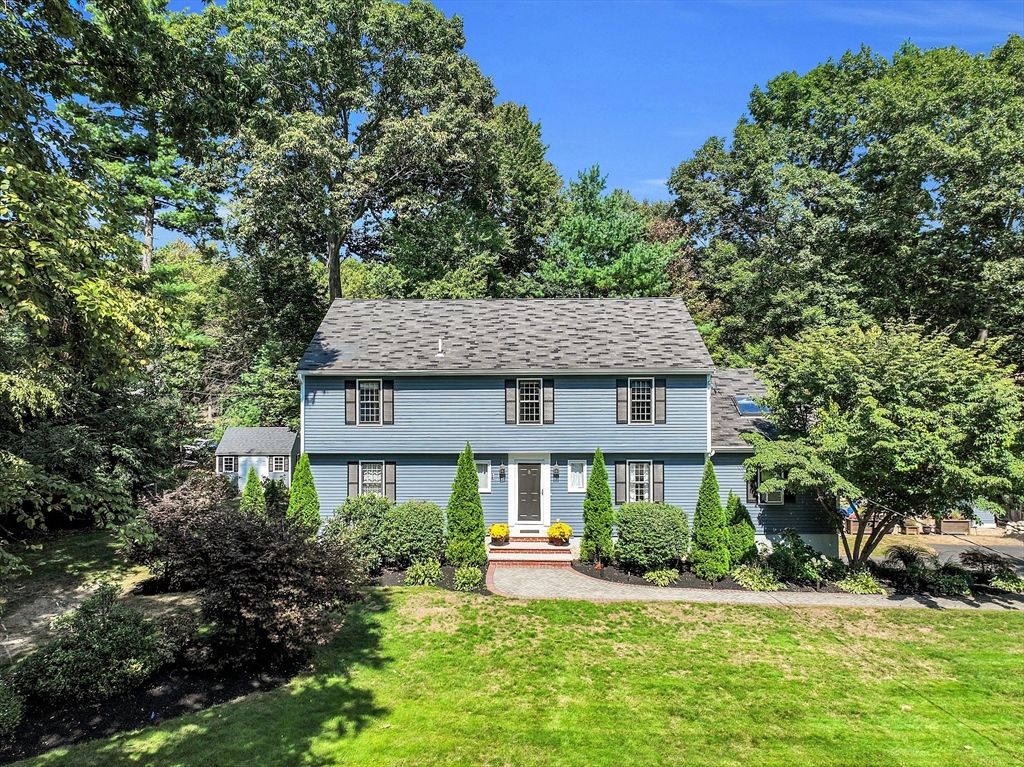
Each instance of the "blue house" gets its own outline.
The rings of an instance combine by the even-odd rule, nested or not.
[[[749,371],[717,371],[683,300],[675,298],[636,299],[466,300],[335,300],[298,366],[302,395],[301,452],[308,454],[325,518],[350,496],[374,492],[398,502],[416,498],[446,506],[460,453],[467,441],[473,446],[486,523],[508,523],[515,536],[543,535],[558,518],[581,535],[583,498],[595,447],[604,453],[615,504],[641,500],[663,501],[680,506],[692,517],[705,460],[710,455],[717,469],[724,501],[729,489],[746,499],[759,534],[770,540],[793,526],[820,550],[835,554],[837,541],[809,499],[759,496],[744,480],[742,462],[753,451],[739,436],[743,430],[771,428],[753,399],[764,391]]]

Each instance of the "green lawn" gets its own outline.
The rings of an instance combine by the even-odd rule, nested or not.
[[[1020,718],[1024,691],[1024,614],[909,610],[764,609],[741,606],[529,602],[419,589],[379,590],[351,616],[344,631],[319,656],[316,675],[299,678],[291,686],[175,720],[157,728],[52,753],[29,763],[71,765],[495,765],[560,765],[587,767],[634,765],[1007,765],[1024,763]]]

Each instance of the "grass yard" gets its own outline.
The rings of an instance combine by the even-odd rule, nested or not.
[[[56,751],[25,763],[41,765],[416,765],[549,765],[589,767],[632,765],[1016,765],[1024,763],[1020,716],[1024,690],[1024,614],[910,610],[765,609],[741,606],[527,602],[422,589],[381,590],[351,615],[344,630],[319,656],[316,675],[299,678],[287,687],[171,721],[153,729]]]

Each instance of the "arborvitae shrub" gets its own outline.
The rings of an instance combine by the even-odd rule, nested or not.
[[[730,565],[735,568],[739,565],[753,561],[757,555],[755,529],[748,510],[736,495],[730,490],[726,507],[726,514],[728,522],[727,544],[729,551]]]
[[[624,504],[619,508],[616,518],[618,537],[615,553],[617,561],[626,568],[640,573],[677,568],[685,556],[689,546],[689,533],[686,515],[681,508],[662,503],[636,502]]]
[[[485,537],[486,532],[482,504],[479,492],[479,483],[472,450],[469,442],[459,457],[457,471],[447,509],[447,557],[449,564],[456,567],[483,566],[487,560]]]
[[[267,517],[267,504],[262,485],[257,475],[254,467],[250,466],[246,479],[246,483],[240,500],[240,510],[244,513],[252,516]]]
[[[445,553],[444,522],[444,511],[434,503],[426,501],[411,500],[388,509],[383,518],[383,550],[385,566],[406,569],[415,561],[425,559],[440,559]]]
[[[721,503],[718,484],[712,463],[709,459],[705,465],[703,477],[698,497],[693,526],[693,546],[690,558],[692,571],[699,577],[712,582],[719,580],[727,574],[730,568],[729,551],[727,545],[728,535],[725,512]]]
[[[287,511],[288,518],[312,530],[318,529],[321,523],[320,512],[320,504],[307,454],[303,454],[300,458],[293,477]]]
[[[614,520],[614,510],[607,471],[601,450],[596,448],[588,479],[586,493],[583,504],[583,516],[584,526],[581,543],[581,558],[590,561],[608,562],[613,554],[612,531]]]

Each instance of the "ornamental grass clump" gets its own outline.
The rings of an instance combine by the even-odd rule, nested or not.
[[[638,572],[656,571],[678,567],[687,554],[689,543],[689,533],[686,515],[681,508],[663,503],[635,502],[623,504],[615,517],[619,535],[615,553],[617,562],[626,569]]]
[[[727,544],[728,535],[725,513],[721,503],[718,483],[712,463],[709,459],[705,465],[703,477],[698,496],[693,528],[693,545],[690,556],[691,568],[697,576],[712,583],[721,579],[730,571],[729,551]]]
[[[471,446],[468,441],[458,460],[457,471],[447,509],[447,558],[449,563],[457,568],[470,566],[479,567],[487,563],[487,555],[484,516],[479,490],[479,482]]]
[[[581,559],[601,564],[609,562],[613,554],[612,532],[614,517],[611,491],[607,471],[601,450],[597,447],[592,463],[583,504],[583,516],[584,526],[582,535],[580,555]]]

